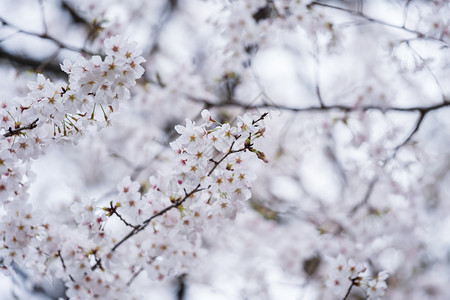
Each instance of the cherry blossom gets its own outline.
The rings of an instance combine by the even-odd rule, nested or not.
[[[448,229],[449,225],[448,118],[449,95],[448,82],[449,1],[243,1],[216,0],[171,1],[63,0],[5,3],[0,9],[0,74],[0,270],[18,281],[18,274],[28,274],[19,290],[41,290],[49,282],[60,282],[66,289],[56,297],[75,299],[162,299],[159,290],[187,300],[209,292],[207,298],[245,299],[405,299],[448,299]]]

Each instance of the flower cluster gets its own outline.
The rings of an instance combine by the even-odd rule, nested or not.
[[[386,281],[389,276],[389,275],[386,271],[382,271],[372,278],[370,277],[366,277],[366,279],[362,284],[363,289],[367,292],[368,299],[381,299],[384,295],[387,288],[387,286]]]
[[[447,285],[449,274],[445,254],[450,242],[443,238],[448,230],[448,167],[447,134],[433,128],[449,126],[444,110],[449,106],[449,91],[444,83],[447,72],[450,4],[449,0],[405,1],[394,7],[390,1],[380,1],[375,5],[313,1],[259,0],[223,1],[66,0],[63,9],[85,25],[68,29],[59,18],[48,15],[61,33],[81,27],[89,29],[82,51],[96,51],[106,38],[125,31],[139,37],[152,62],[147,75],[132,92],[135,97],[125,108],[121,102],[131,96],[129,89],[142,72],[140,52],[130,43],[119,37],[106,40],[104,55],[62,64],[69,77],[68,82],[52,82],[41,75],[29,85],[29,96],[19,99],[1,98],[0,201],[5,207],[0,228],[0,258],[7,269],[13,260],[22,268],[33,267],[38,278],[61,277],[68,287],[67,296],[74,299],[130,299],[153,280],[178,277],[179,283],[189,285],[192,293],[197,280],[219,292],[235,291],[237,297],[252,299],[275,298],[276,290],[288,291],[285,282],[320,299],[381,298],[404,299],[450,298]],[[27,163],[56,141],[73,141],[90,124],[109,126],[110,114],[121,105],[121,113],[114,121],[119,126],[83,140],[75,156],[65,147],[61,162],[74,157],[79,181],[72,190],[76,199],[52,216],[40,214],[27,201],[27,187],[33,179]],[[238,117],[235,123],[224,123],[235,111],[266,107],[274,112],[272,141],[254,141],[265,133],[261,122],[251,114]],[[189,115],[199,115],[199,106],[213,109],[221,117],[216,119],[207,111],[202,112],[203,122],[193,118],[174,128],[180,137],[169,145],[175,123]],[[55,45],[67,50],[72,43],[48,25],[48,37],[62,39]],[[77,196],[91,189],[109,191],[99,200]],[[267,161],[259,146],[272,157],[270,166],[251,162],[256,158]],[[391,18],[376,13],[383,7],[389,9]],[[181,38],[165,38],[168,32],[179,32]],[[252,209],[244,215],[239,214],[249,203]],[[65,168],[65,174],[73,175],[72,168]],[[50,3],[41,3],[48,12]]]
[[[102,126],[109,121],[109,114],[117,108],[120,101],[128,99],[130,95],[129,89],[143,73],[143,68],[139,65],[145,61],[140,55],[135,43],[127,41],[117,36],[105,41],[106,55],[104,60],[99,56],[94,56],[88,60],[81,57],[73,64],[66,60],[62,68],[69,76],[68,82],[53,83],[41,74],[37,74],[37,80],[28,82],[29,93],[23,98],[16,98],[0,103],[2,109],[0,113],[1,122],[0,129],[1,134],[0,143],[1,147],[0,160],[0,199],[6,199],[15,185],[10,179],[6,184],[6,178],[22,178],[17,172],[20,161],[27,161],[31,158],[37,158],[50,144],[63,140],[75,141],[89,124],[93,123]],[[105,122],[96,121],[99,114]]]
[[[96,124],[101,128],[109,119],[110,113],[117,109],[119,101],[127,100],[130,96],[129,89],[144,72],[140,64],[145,61],[140,55],[141,51],[136,49],[136,43],[129,42],[118,36],[105,41],[106,57],[94,56],[90,59],[80,58],[73,64],[65,59],[62,69],[69,75],[68,82],[52,82],[41,74],[37,74],[37,79],[28,83],[29,93],[24,97],[5,100],[0,103],[1,108],[0,115],[0,199],[3,210],[0,230],[2,265],[3,270],[9,270],[12,261],[21,266],[30,266],[43,277],[47,277],[50,267],[57,257],[61,257],[61,251],[66,254],[64,245],[68,242],[73,243],[73,237],[79,236],[79,240],[84,242],[94,240],[88,246],[77,244],[76,251],[71,257],[76,261],[70,261],[69,256],[64,264],[64,271],[72,266],[88,266],[96,247],[100,245],[102,216],[96,215],[92,206],[90,211],[85,205],[74,203],[73,211],[81,233],[74,232],[70,237],[65,236],[70,229],[64,227],[66,232],[61,232],[58,226],[51,226],[29,201],[27,189],[34,176],[29,170],[31,159],[37,158],[50,146],[61,141],[75,142],[89,125]]]
[[[180,138],[170,144],[173,150],[173,168],[170,173],[151,176],[148,182],[145,186],[127,176],[116,187],[117,195],[107,206],[101,207],[90,199],[81,199],[70,206],[77,227],[79,239],[63,238],[60,247],[62,251],[56,253],[64,262],[62,276],[67,282],[68,294],[75,299],[91,298],[101,289],[103,294],[117,296],[127,292],[127,288],[139,273],[144,272],[152,280],[161,280],[188,272],[197,262],[205,251],[204,241],[206,237],[213,235],[225,224],[234,218],[245,206],[245,201],[250,198],[251,181],[256,177],[248,171],[248,162],[255,157],[265,161],[264,153],[254,148],[254,140],[263,136],[264,128],[261,124],[265,114],[259,117],[247,113],[243,117],[239,116],[235,124],[220,124],[212,118],[207,110],[201,112],[205,122],[199,125],[187,118],[185,126],[175,126]],[[84,272],[80,274],[81,265]]]
[[[278,36],[284,34],[279,29],[284,29],[295,32],[304,31],[315,41],[318,35],[325,37],[327,47],[331,50],[340,45],[341,34],[335,31],[331,22],[325,15],[315,10],[313,6],[306,1],[284,1],[280,0],[272,1],[260,1],[246,0],[244,1],[233,1],[226,4],[227,8],[223,10],[225,19],[218,22],[223,36],[227,42],[225,49],[225,57],[232,57],[231,61],[237,63],[228,67],[237,72],[242,71],[242,67],[247,67],[251,64],[251,60],[258,51],[272,45],[276,39],[270,38],[272,36]]]
[[[69,83],[67,91],[64,93],[72,106],[73,112],[90,113],[95,109],[96,105],[100,107],[105,115],[108,107],[111,112],[118,106],[119,102],[129,99],[130,95],[129,88],[135,84],[136,80],[142,76],[144,69],[140,64],[146,61],[141,55],[142,51],[137,49],[135,42],[129,42],[125,40],[120,36],[115,36],[105,41],[105,48],[106,56],[104,60],[99,56],[93,56],[89,61],[81,57],[74,63],[65,60],[62,68],[69,76]],[[107,120],[106,114],[104,119]]]
[[[190,191],[198,185],[209,190],[208,202],[220,211],[232,216],[241,205],[241,201],[247,200],[250,196],[249,183],[255,178],[246,172],[244,163],[254,151],[260,159],[265,160],[264,154],[254,149],[251,145],[253,140],[262,136],[265,128],[261,128],[254,122],[255,118],[251,114],[246,114],[242,117],[238,116],[238,123],[234,126],[226,123],[211,129],[208,128],[217,122],[211,118],[209,112],[205,110],[201,113],[206,123],[196,127],[192,121],[186,120],[186,127],[178,125],[174,127],[181,136],[175,141],[171,143],[171,147],[178,155],[176,160],[178,163],[176,176],[179,187]]]
[[[361,264],[356,263],[355,260],[351,259],[347,260],[343,255],[340,255],[336,258],[329,258],[329,266],[330,270],[326,284],[327,287],[331,288],[334,294],[342,296],[347,295],[345,298],[350,294],[353,286],[361,287],[367,294],[367,299],[381,299],[387,287],[386,282],[385,282],[389,275],[384,270],[373,277],[370,275],[366,267]]]

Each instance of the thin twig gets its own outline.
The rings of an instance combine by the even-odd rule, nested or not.
[[[125,285],[130,286],[133,282],[144,269],[143,267],[139,267],[141,268],[135,273],[133,275],[127,283],[127,284]]]
[[[426,114],[425,112],[421,111],[418,119],[417,120],[415,125],[412,131],[404,141],[394,148],[394,155],[395,156],[399,149],[408,143],[418,131],[423,121]]]
[[[411,0],[407,0],[407,1],[404,6],[403,11],[403,23],[402,27],[405,27],[407,22],[409,6],[411,2]]]
[[[210,176],[220,163],[227,157],[231,154],[237,152],[242,151],[245,149],[236,150],[232,150],[233,147],[235,143],[235,141],[233,141],[230,147],[228,152],[218,161],[217,161],[210,159],[210,161],[214,163],[214,165],[210,171],[208,172],[207,176]]]
[[[194,189],[188,193],[182,198],[177,201],[171,205],[160,211],[144,221],[143,224],[139,225],[133,229],[130,233],[123,238],[117,243],[115,245],[111,250],[110,252],[114,252],[117,248],[127,240],[147,227],[153,219],[160,216],[173,209],[173,208],[177,208],[183,204],[187,199],[196,193],[202,190],[199,183],[199,185]]]
[[[65,262],[61,254],[61,250],[58,250],[58,257],[59,257],[63,267],[64,271],[66,271],[66,267]],[[74,282],[74,279],[73,278],[70,274],[68,275],[71,281]]]
[[[252,121],[252,125],[254,125],[265,118],[268,114],[268,112],[263,113],[258,119]]]
[[[445,44],[448,48],[448,43],[443,40],[443,39],[425,35],[424,33],[405,27],[405,25],[401,26],[393,24],[377,19],[368,16],[360,11],[356,11],[345,8],[332,5],[315,1],[309,4],[308,7],[319,6],[336,10],[342,11],[363,19],[369,22],[374,23],[393,28],[398,29],[414,34],[418,37],[425,39],[439,42]]]
[[[351,284],[348,289],[343,299],[344,300],[346,300],[350,294],[350,293],[352,289],[355,284],[355,281],[358,279],[356,278],[350,280],[352,281]]]
[[[51,62],[59,55],[60,49],[59,47],[54,53],[47,58],[37,67],[36,72],[37,73],[42,73]]]
[[[2,135],[5,137],[9,137],[21,134],[23,130],[31,130],[37,127],[37,123],[39,119],[40,118],[38,118],[28,125],[21,127],[20,127],[16,129],[12,129],[11,126],[5,134]]]
[[[322,97],[320,87],[320,67],[319,52],[317,48],[317,52],[313,54],[314,60],[316,64],[315,81],[315,89],[316,95],[320,105],[320,107],[325,107]]]
[[[5,18],[0,17],[0,22],[4,25],[5,25],[14,29],[19,33],[20,33],[33,36],[40,38],[49,40],[56,44],[59,48],[63,48],[72,51],[91,55],[95,55],[96,54],[82,47],[81,48],[69,45],[68,45],[57,39],[51,36],[46,32],[42,33],[38,33],[25,30],[18,27],[10,23],[4,19]]]
[[[112,247],[108,254],[112,254],[117,248],[129,239],[147,227],[153,219],[162,215],[174,208],[177,208],[183,204],[185,200],[186,200],[193,195],[198,192],[204,190],[199,185],[194,189],[188,193],[182,198],[176,201],[176,202],[148,218],[140,225],[138,225],[132,230],[124,237]],[[90,268],[94,270],[98,268],[101,267],[101,258]]]
[[[85,26],[88,27],[92,27],[92,24],[80,14],[78,12],[67,0],[63,0],[62,3],[62,8],[68,12],[75,23],[81,23]]]
[[[158,212],[153,215],[147,219],[140,225],[135,226],[129,233],[113,246],[109,252],[111,255],[119,247],[129,239],[137,234],[144,229],[150,224],[152,220],[158,217],[163,215],[172,209],[180,207],[187,199],[191,197],[198,192],[205,190],[205,188],[201,188],[200,182],[194,189],[189,192],[184,191],[186,195],[182,198],[177,199],[174,203]],[[216,161],[212,161],[214,165],[209,172],[207,176],[210,176],[217,167],[225,158],[234,153],[240,152],[248,150],[253,150],[251,142],[246,142],[243,148],[235,150],[233,151],[234,141],[227,152],[220,160]],[[101,258],[90,268],[94,270],[101,267]],[[259,121],[263,120],[267,113],[264,113],[260,118],[256,120],[253,124]],[[248,139],[249,141],[251,138],[251,134]]]
[[[445,101],[446,97],[445,98],[445,93],[439,81],[434,72],[433,72],[428,64],[424,58],[411,46],[409,41],[407,41],[405,42],[407,46],[416,57],[421,61],[423,65],[432,77],[436,84],[441,94],[444,101]]]
[[[353,207],[349,214],[350,216],[354,215],[356,211],[367,203],[371,195],[378,180],[378,177],[375,177],[369,184],[369,185],[365,194],[363,198],[357,205]]]
[[[115,214],[125,225],[133,228],[137,228],[138,227],[137,225],[133,225],[128,222],[117,212],[117,208],[113,206],[112,200],[110,203],[110,212],[111,214]]]

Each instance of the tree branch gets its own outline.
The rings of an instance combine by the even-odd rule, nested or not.
[[[96,54],[92,52],[83,47],[79,47],[73,46],[66,44],[55,38],[51,36],[47,33],[46,32],[42,33],[38,33],[25,30],[18,27],[10,23],[4,19],[5,18],[0,17],[0,22],[4,25],[16,30],[17,33],[21,33],[25,34],[48,40],[52,42],[58,46],[59,48],[63,48],[72,51],[85,54],[91,55],[95,55]]]
[[[110,209],[109,213],[111,214],[115,214],[125,225],[133,228],[137,228],[138,227],[137,225],[133,225],[126,221],[117,211],[117,207],[115,207],[114,208],[113,203],[111,200],[110,205]]]
[[[397,107],[393,106],[389,107],[384,107],[372,105],[360,106],[336,105],[311,106],[307,107],[293,107],[269,103],[253,104],[246,105],[234,100],[230,102],[220,102],[216,103],[210,100],[187,95],[188,99],[194,102],[201,103],[208,107],[223,107],[234,106],[241,107],[245,109],[259,109],[263,108],[268,109],[272,108],[274,109],[290,111],[299,113],[302,112],[319,112],[340,111],[348,113],[352,112],[376,110],[383,112],[393,111],[413,113],[418,111],[420,115],[413,130],[407,138],[400,144],[394,148],[394,155],[390,158],[395,157],[398,150],[410,141],[420,128],[425,116],[430,112],[450,106],[450,102],[445,99],[440,103],[428,106]]]
[[[61,254],[61,250],[58,250],[57,254],[60,259],[61,262],[63,267],[64,271],[66,271],[66,265],[64,260]],[[71,281],[74,282],[74,279],[73,278],[70,274],[68,275]]]
[[[183,202],[196,193],[202,190],[199,183],[199,185],[194,189],[188,193],[182,198],[176,201],[176,202],[155,214],[153,215],[149,218],[144,221],[143,224],[137,226],[127,235],[121,240],[117,243],[115,245],[111,250],[110,252],[114,252],[117,248],[127,240],[147,227],[153,219],[162,215],[174,208],[178,208]]]
[[[62,3],[62,8],[68,12],[72,18],[75,23],[79,23],[83,24],[88,27],[92,27],[92,24],[77,12],[78,11],[74,8],[72,6],[67,0],[63,0]]]
[[[366,192],[363,198],[358,204],[353,207],[349,214],[350,216],[354,215],[357,210],[367,203],[371,195],[378,180],[378,177],[376,177],[370,182]]]
[[[7,133],[3,134],[4,137],[9,137],[21,134],[23,130],[31,130],[37,127],[37,123],[39,119],[40,118],[38,118],[28,125],[21,127],[18,128],[13,130],[11,127],[9,128]]]
[[[205,189],[206,188],[201,188],[200,182],[194,189],[189,192],[185,192],[185,197],[177,199],[174,203],[158,212],[153,215],[144,221],[142,224],[134,226],[132,230],[129,233],[113,246],[109,252],[111,254],[121,245],[129,239],[143,230],[149,225],[152,220],[158,217],[163,215],[172,209],[180,207],[185,201],[196,193]],[[257,157],[261,159],[262,152],[259,152],[252,148],[251,139],[251,133],[245,143],[243,148],[241,148],[233,151],[234,141],[231,145],[229,149],[225,155],[221,159],[217,161],[211,160],[215,164],[208,173],[207,176],[210,176],[220,163],[227,157],[232,154],[248,150],[256,153]],[[94,270],[101,267],[101,259],[98,259],[91,269]],[[267,114],[266,112],[262,116],[253,122],[253,125],[258,122],[264,119]]]
[[[346,300],[350,294],[351,291],[353,287],[358,279],[356,278],[352,279],[351,280],[351,284],[348,289],[343,299],[344,300]]]
[[[394,156],[395,156],[398,150],[409,142],[417,132],[419,129],[423,121],[426,114],[426,112],[420,111],[420,114],[415,126],[413,130],[405,140],[394,149]]]
[[[420,60],[423,65],[435,82],[441,94],[444,101],[446,101],[446,98],[444,90],[443,90],[442,86],[434,72],[431,69],[429,65],[425,59],[411,46],[410,41],[406,40],[408,41],[405,42],[407,46],[416,57]]]
[[[138,271],[133,274],[133,275],[127,283],[127,286],[130,286],[133,282],[139,275],[144,269],[142,266]]]
[[[178,289],[177,287],[176,298],[178,300],[184,300],[186,292],[186,274],[181,274],[181,275],[177,277]]]
[[[307,107],[294,107],[269,103],[253,104],[246,105],[234,99],[232,102],[216,102],[207,99],[194,97],[194,96],[187,95],[188,99],[194,102],[200,103],[209,107],[240,107],[246,109],[263,109],[261,108],[283,110],[295,112],[325,112],[334,111],[351,112],[375,110],[383,112],[391,111],[406,112],[421,112],[426,113],[443,108],[444,107],[450,106],[450,102],[445,101],[441,103],[428,106],[397,107],[394,106],[390,107],[384,107],[373,105],[360,106],[338,105],[311,106]]]
[[[198,183],[197,187],[190,192],[186,193],[184,197],[177,200],[176,202],[148,218],[140,226],[139,224],[117,243],[113,246],[109,253],[111,254],[121,245],[130,238],[146,228],[154,218],[158,217],[164,214],[174,208],[178,208],[183,202],[196,193],[203,190]],[[101,266],[101,258],[91,268],[93,271]]]

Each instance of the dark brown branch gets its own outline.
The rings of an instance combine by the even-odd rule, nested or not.
[[[314,56],[314,59],[316,64],[315,81],[315,90],[317,98],[319,102],[320,107],[325,107],[322,96],[320,88],[320,64],[319,57],[316,53]]]
[[[127,226],[130,227],[135,228],[139,227],[137,225],[133,225],[126,221],[117,211],[117,207],[114,207],[112,201],[110,203],[110,209],[109,213],[114,214]]]
[[[127,286],[130,286],[133,282],[139,275],[144,269],[142,266],[138,271],[133,274],[133,275],[127,283]]]
[[[96,265],[101,269],[99,270],[103,271],[105,270],[101,263],[101,259],[97,257],[96,252],[95,250],[93,254],[93,255],[96,262]]]
[[[343,300],[346,300],[350,294],[350,293],[352,289],[354,285],[355,287],[356,281],[360,280],[358,278],[354,278],[352,279],[351,280],[351,284],[348,289],[345,296],[344,296]]]
[[[247,105],[240,103],[235,100],[231,102],[222,102],[216,103],[210,100],[188,96],[186,97],[193,102],[201,103],[209,107],[221,107],[234,106],[241,107],[245,109],[259,109],[263,108],[268,109],[273,108],[273,109],[290,111],[295,112],[319,112],[340,111],[348,113],[352,112],[376,110],[383,112],[393,111],[413,113],[418,111],[420,115],[412,132],[403,142],[394,148],[394,155],[390,158],[395,157],[398,150],[409,142],[418,131],[426,114],[430,112],[450,106],[450,102],[445,99],[440,103],[428,106],[397,107],[382,107],[373,105],[359,106],[338,105],[299,107],[291,107],[283,105],[279,105],[270,103],[254,104]]]
[[[167,212],[174,208],[178,208],[180,206],[190,197],[196,193],[203,190],[199,185],[189,193],[186,193],[184,197],[179,199],[174,203],[145,220],[142,224],[135,227],[124,237],[117,243],[116,243],[108,253],[111,254],[121,245],[129,239],[147,227],[153,219],[163,215]],[[92,271],[98,268],[101,267],[101,258],[91,267]]]
[[[263,113],[258,119],[252,121],[252,125],[254,125],[260,121],[262,121],[268,114],[268,112]]]
[[[176,298],[178,300],[182,300],[185,298],[186,290],[186,274],[181,274],[181,275],[177,277],[178,289],[177,287]]]
[[[65,262],[61,254],[61,252],[62,251],[58,250],[57,254],[60,259],[61,262],[63,267],[64,271],[66,271],[66,267]],[[74,282],[74,279],[73,278],[70,274],[68,275],[71,281]]]
[[[37,127],[37,123],[39,119],[40,118],[38,118],[28,125],[21,127],[18,128],[13,130],[11,127],[9,128],[7,133],[3,134],[4,137],[9,137],[21,134],[23,130],[31,130]]]
[[[321,94],[319,85],[317,84],[316,84],[315,88],[316,94],[321,108],[322,106],[322,108],[325,107]]]
[[[189,96],[186,97],[193,102],[201,103],[209,107],[241,107],[247,109],[263,109],[261,108],[269,109],[273,108],[274,109],[296,112],[319,112],[340,111],[349,113],[351,112],[375,110],[383,112],[391,111],[406,112],[421,112],[425,114],[431,111],[437,110],[445,107],[450,106],[450,102],[444,102],[428,106],[397,107],[384,107],[373,105],[359,106],[337,105],[313,106],[305,107],[293,107],[271,103],[252,104],[246,105],[235,100],[231,102],[216,102],[206,99]]]
[[[214,165],[210,171],[208,172],[207,176],[210,176],[220,163],[224,160],[230,155],[234,153],[236,153],[248,150],[256,153],[258,157],[258,158],[262,159],[261,158],[258,154],[259,153],[263,153],[254,150],[256,149],[252,148],[253,144],[251,144],[251,132],[245,143],[243,148],[235,150],[232,149],[235,143],[234,140],[232,143],[227,153],[218,161],[216,161],[212,159],[209,160],[214,163]],[[267,112],[263,114],[256,120],[252,121],[253,125],[262,120],[269,114]],[[238,138],[240,137],[236,137],[236,139]]]
[[[420,111],[420,114],[415,126],[413,130],[403,142],[397,146],[394,150],[394,156],[395,156],[398,150],[409,142],[417,132],[419,129],[423,121],[426,114],[426,112]]]
[[[208,172],[207,176],[210,176],[220,163],[227,157],[231,154],[237,152],[245,150],[245,148],[238,150],[232,150],[233,147],[235,142],[233,140],[233,142],[230,147],[228,152],[218,161],[216,161],[212,159],[209,160],[214,163],[214,165],[210,171]]]
[[[111,250],[110,252],[114,252],[117,248],[127,240],[147,227],[153,219],[162,215],[174,208],[177,208],[182,205],[183,202],[196,193],[202,190],[199,183],[199,185],[194,189],[188,193],[182,198],[176,201],[171,205],[160,211],[144,221],[142,225],[138,225],[123,238],[117,243],[115,245]]]

